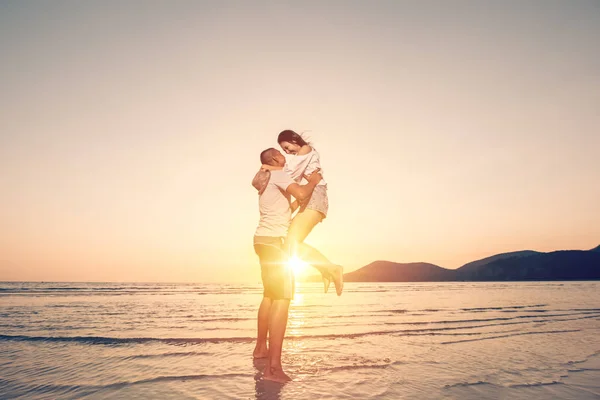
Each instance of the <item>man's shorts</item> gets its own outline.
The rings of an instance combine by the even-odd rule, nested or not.
[[[287,257],[283,249],[283,237],[254,236],[254,249],[260,260],[262,281],[264,289],[264,297],[274,300],[293,299],[294,291],[294,278],[293,273],[287,264]]]

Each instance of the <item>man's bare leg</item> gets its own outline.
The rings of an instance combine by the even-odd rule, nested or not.
[[[290,300],[273,300],[270,308],[269,317],[269,353],[267,365],[264,374],[264,379],[283,383],[291,380],[291,378],[283,372],[281,360],[282,346],[287,324]]]
[[[270,298],[263,297],[263,299],[260,305],[258,312],[258,317],[257,330],[258,328],[257,340],[255,348],[253,352],[253,358],[264,358],[268,357],[267,339],[269,323],[269,315],[272,302]]]
[[[342,293],[343,287],[343,268],[331,262],[321,253],[316,249],[304,243],[304,241],[308,235],[317,224],[322,221],[323,216],[320,212],[310,209],[305,209],[304,211],[297,214],[292,221],[288,232],[287,241],[291,254],[295,254],[305,261],[309,263],[323,275],[326,293],[329,285],[329,280],[333,280],[339,297]]]

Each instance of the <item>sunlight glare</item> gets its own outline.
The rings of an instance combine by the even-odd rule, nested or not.
[[[288,261],[288,265],[292,270],[295,276],[306,274],[309,264],[302,260],[296,256],[292,256]]]

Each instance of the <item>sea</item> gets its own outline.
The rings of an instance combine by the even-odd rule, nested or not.
[[[263,360],[252,360],[256,330],[256,313],[262,297],[261,285],[178,284],[166,283],[46,283],[0,282],[0,399],[13,399],[600,399],[600,281],[578,282],[347,283],[341,298],[332,290],[325,295],[319,283],[299,283],[291,306],[283,353],[283,366],[294,381],[284,384],[262,380]]]

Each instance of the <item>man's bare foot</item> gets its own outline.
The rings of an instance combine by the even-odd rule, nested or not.
[[[280,366],[279,368],[267,366],[264,371],[263,378],[266,380],[282,383],[288,382],[292,380],[288,375],[284,373],[282,368]]]
[[[256,346],[253,352],[253,358],[255,359],[259,359],[268,357],[268,348],[265,346]]]

